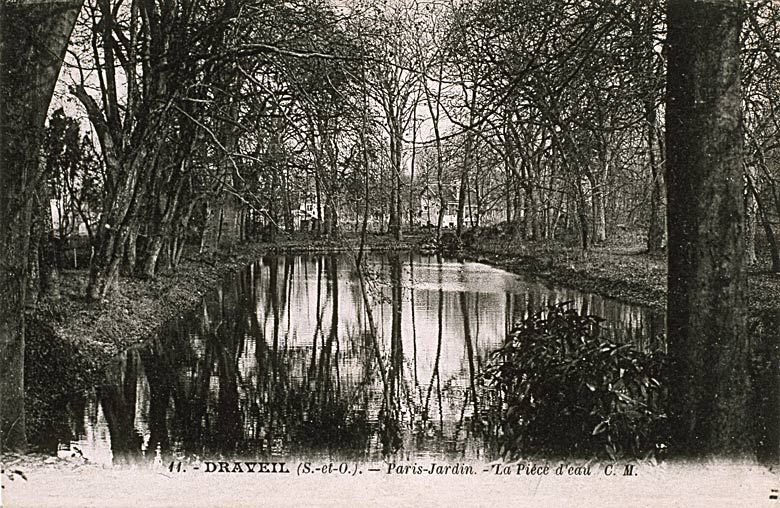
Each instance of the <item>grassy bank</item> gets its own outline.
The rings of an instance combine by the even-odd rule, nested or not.
[[[228,251],[203,255],[194,253],[184,259],[175,271],[165,272],[150,280],[125,277],[120,278],[117,291],[110,300],[99,304],[86,302],[85,297],[88,274],[86,270],[65,270],[61,272],[61,297],[58,301],[42,300],[29,314],[30,326],[45,326],[55,336],[69,343],[93,349],[98,356],[112,356],[143,339],[151,337],[160,325],[174,317],[183,310],[193,307],[207,291],[213,289],[222,278],[241,269],[260,256],[276,254],[307,252],[349,252],[357,249],[358,241],[354,237],[338,240],[287,240],[274,243],[252,243],[239,245]],[[373,250],[409,249],[411,244],[404,242],[393,242],[386,238],[371,236],[366,247]]]
[[[486,263],[526,276],[531,275],[553,283],[597,294],[629,303],[664,309],[666,305],[667,271],[665,254],[648,254],[643,246],[635,242],[614,243],[604,246],[596,246],[584,253],[578,247],[476,235],[468,239],[463,250],[467,258]],[[780,310],[780,275],[770,273],[767,269],[768,263],[763,260],[749,268],[749,302],[752,311],[761,312]]]
[[[555,284],[597,294],[625,302],[661,309],[665,307],[666,287],[666,274],[665,259],[628,249],[595,249],[583,254],[573,249],[564,248],[554,251],[543,245],[527,245],[517,250],[504,250],[489,246],[471,247],[465,250],[467,257],[477,261],[487,263],[524,276],[530,275]]]

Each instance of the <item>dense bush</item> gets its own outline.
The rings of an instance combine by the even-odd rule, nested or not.
[[[439,251],[446,253],[457,253],[463,250],[464,244],[462,240],[452,231],[446,230],[441,233],[439,241]]]
[[[72,417],[80,418],[83,414],[84,393],[103,379],[103,368],[98,363],[98,359],[107,357],[97,343],[86,343],[74,344],[57,335],[50,325],[39,320],[28,317],[27,322],[25,361],[25,387],[26,429],[29,441],[36,444],[42,451],[52,452],[57,450],[57,445],[75,438],[71,429]]]
[[[579,315],[567,302],[553,306],[522,321],[510,333],[504,345],[493,354],[485,375],[489,384],[498,390],[503,403],[497,418],[501,430],[499,441],[504,458],[540,454],[558,456],[628,458],[654,457],[657,452],[665,448],[664,413],[665,391],[659,380],[666,356],[660,341],[656,339],[651,347],[641,350],[631,343],[619,344],[601,337],[600,317]]]

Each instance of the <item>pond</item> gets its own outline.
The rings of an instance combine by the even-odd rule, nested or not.
[[[156,339],[122,353],[108,371],[106,383],[70,401],[72,445],[94,462],[117,463],[145,455],[215,457],[336,457],[375,461],[386,457],[491,460],[496,457],[495,430],[484,418],[484,411],[495,401],[480,376],[491,352],[500,345],[512,323],[554,302],[571,301],[576,308],[606,318],[605,328],[616,337],[639,343],[664,331],[664,318],[661,312],[531,280],[482,264],[418,254],[371,254],[362,278],[350,254],[275,256],[260,259],[203,298],[201,305],[167,324]]]

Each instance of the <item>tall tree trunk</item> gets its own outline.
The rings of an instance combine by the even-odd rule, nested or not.
[[[576,174],[575,190],[576,196],[574,206],[577,216],[582,250],[587,251],[590,245],[588,214],[588,206],[582,184],[582,177]]]
[[[402,226],[403,218],[402,203],[403,201],[401,175],[400,170],[395,176],[395,185],[396,191],[394,204],[395,208],[396,223],[394,234],[394,239],[398,241],[402,241],[403,235]],[[400,153],[399,155],[399,161],[400,159]]]
[[[744,2],[729,0],[670,0],[668,4],[668,69],[666,121],[669,246],[668,269],[668,329],[671,366],[670,391],[670,415],[674,451],[683,456],[743,456],[751,451],[751,439],[747,427],[750,386],[747,369],[750,349],[746,324],[747,320],[744,230],[742,108],[740,68],[740,36]]]
[[[745,229],[746,255],[745,253],[747,266],[755,265],[758,261],[755,241],[756,237],[756,232],[758,225],[758,212],[756,200],[751,192],[745,192],[746,224]]]
[[[413,228],[415,220],[414,218],[416,206],[414,202],[415,176],[416,154],[417,156],[416,149],[417,118],[415,114],[413,118],[412,133],[412,150],[410,164],[410,183],[408,197],[408,228]]]
[[[96,242],[87,289],[87,298],[91,301],[99,301],[107,298],[114,289],[119,277],[120,268],[124,255],[124,247],[131,230],[135,226],[146,185],[145,178],[148,166],[151,162],[147,155],[155,148],[141,147],[125,161],[114,161],[115,165],[107,170],[122,177],[118,184],[119,188],[111,195],[104,197],[105,209],[100,221],[95,238]],[[103,146],[108,146],[105,140]],[[104,139],[110,137],[105,134]],[[83,95],[79,94],[84,102]]]
[[[161,215],[157,215],[157,222],[154,226],[152,237],[148,246],[146,256],[142,270],[142,275],[147,278],[151,278],[155,276],[157,262],[159,255],[164,243],[170,239],[171,235],[171,227],[178,210],[179,202],[179,197],[183,189],[185,181],[181,180],[174,191],[164,198],[160,198],[157,206],[163,209]]]
[[[131,228],[125,243],[124,256],[124,273],[129,276],[133,275],[135,271],[137,262],[137,237],[139,233],[139,226],[137,224]]]
[[[663,187],[663,178],[657,162],[656,149],[657,114],[654,102],[650,99],[645,102],[646,134],[646,146],[651,177],[650,216],[649,220],[647,242],[647,250],[652,253],[661,251],[664,246],[666,225],[664,220],[662,195]]]
[[[600,175],[589,170],[585,173],[589,184],[589,189],[592,221],[591,230],[593,243],[603,243],[606,239],[606,220],[605,199],[603,186],[606,182],[607,168],[606,156],[600,156],[600,163],[603,167]]]
[[[603,190],[597,186],[593,194],[594,212],[594,235],[593,240],[598,243],[602,243],[606,241],[606,199]]]
[[[402,237],[401,225],[402,219],[402,209],[401,205],[402,201],[401,181],[402,165],[402,144],[403,134],[397,119],[393,118],[391,123],[392,129],[390,142],[391,158],[391,189],[389,219],[389,231],[392,235],[394,239],[400,241]]]
[[[468,181],[471,169],[474,149],[474,133],[470,127],[465,133],[464,148],[464,154],[460,176],[460,181],[458,197],[458,204],[456,224],[456,234],[459,239],[463,233],[464,221],[464,210],[467,199],[467,193],[469,192]],[[470,126],[474,123],[476,112],[477,90],[475,88],[470,99],[470,104],[468,120]]]
[[[24,353],[25,335],[24,316],[27,254],[30,228],[30,184],[38,163],[38,152],[46,114],[71,32],[81,6],[81,1],[44,3],[22,0],[2,5],[2,30],[0,46],[0,143],[2,147],[0,164],[0,450],[24,450],[26,446],[24,399]]]

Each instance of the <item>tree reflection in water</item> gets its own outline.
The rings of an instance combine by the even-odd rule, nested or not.
[[[532,309],[552,301],[585,299],[591,311],[603,311],[616,327],[624,327],[638,340],[664,321],[646,310],[571,291],[550,288],[483,265],[416,256],[388,255],[369,257],[368,276],[345,255],[265,257],[205,297],[199,309],[167,324],[156,339],[123,354],[97,391],[115,461],[131,461],[145,450],[147,459],[158,449],[203,457],[233,456],[331,456],[372,459],[401,454],[406,457],[443,456],[448,458],[487,459],[496,456],[491,435],[498,426],[485,420],[493,397],[481,386],[481,370],[489,353],[500,344],[509,326]]]

